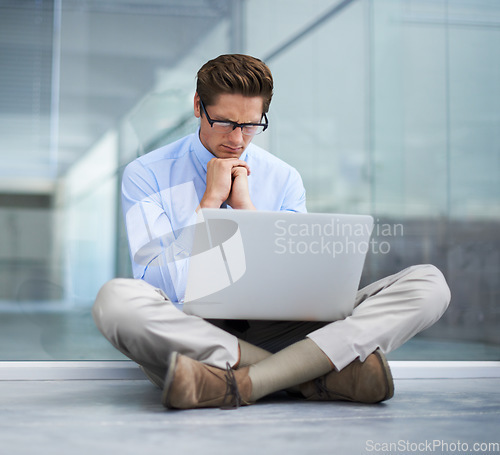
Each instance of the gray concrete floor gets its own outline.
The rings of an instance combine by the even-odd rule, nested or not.
[[[0,381],[0,454],[73,454],[169,454],[309,454],[420,453],[500,453],[500,379],[444,379],[404,380],[396,380],[396,395],[392,400],[376,406],[337,402],[321,403],[292,399],[284,394],[276,394],[252,406],[231,410],[210,409],[179,411],[165,410],[160,403],[160,391],[146,380],[56,381]],[[474,447],[474,444],[498,443],[494,446]]]

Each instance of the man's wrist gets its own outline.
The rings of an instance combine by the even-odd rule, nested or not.
[[[220,207],[224,201],[221,201],[220,199],[212,197],[206,197],[204,196],[200,202],[200,207],[203,208],[220,208]]]
[[[253,205],[252,201],[248,201],[243,203],[238,204],[235,206],[231,205],[231,206],[233,209],[246,210],[257,210],[255,206]]]

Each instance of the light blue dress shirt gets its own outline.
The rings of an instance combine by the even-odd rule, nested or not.
[[[162,289],[173,302],[181,302],[185,294],[188,264],[188,243],[183,237],[184,228],[196,224],[196,210],[206,190],[207,163],[215,156],[201,144],[198,132],[149,153],[131,162],[125,169],[122,182],[122,204],[129,243],[134,278],[142,279],[154,286]],[[256,145],[250,144],[240,158],[248,163],[251,173],[248,179],[250,196],[255,207],[259,210],[305,212],[305,190],[300,175],[293,167]]]

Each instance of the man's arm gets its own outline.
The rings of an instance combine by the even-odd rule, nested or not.
[[[197,209],[206,207],[219,208],[227,199],[232,208],[253,208],[248,190],[248,178],[249,168],[246,162],[235,159],[212,159],[207,170],[207,186],[201,202],[197,198],[195,188],[191,181],[162,191],[156,185],[156,179],[141,165],[136,162],[129,164],[124,174],[122,184],[122,201],[132,262],[134,277],[143,279],[149,283],[164,290],[172,301],[180,301],[184,296],[187,277],[188,258],[190,257]],[[178,205],[181,199],[182,213],[171,213],[164,208]]]
[[[186,283],[187,261],[191,250],[193,229],[196,222],[196,208],[199,202],[193,182],[189,182],[160,190],[152,173],[137,162],[131,162],[125,170],[122,182],[122,203],[132,264],[134,278],[143,279],[154,286],[163,289],[173,302],[182,300]],[[182,206],[182,211],[175,214],[166,207]]]
[[[307,212],[306,205],[306,192],[300,175],[296,169],[292,169],[288,177],[286,185],[285,184],[286,190],[280,209],[282,211],[302,212],[303,213]]]

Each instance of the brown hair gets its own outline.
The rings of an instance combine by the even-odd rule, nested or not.
[[[203,65],[197,74],[197,92],[201,99],[205,105],[214,105],[217,97],[222,94],[239,94],[250,97],[259,96],[263,98],[263,113],[268,112],[273,92],[273,80],[271,72],[267,65],[257,58],[246,55],[238,54],[229,54],[225,55],[221,55]]]

